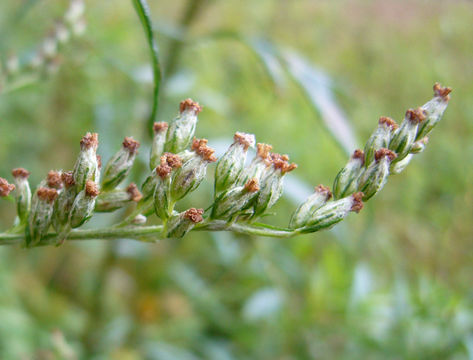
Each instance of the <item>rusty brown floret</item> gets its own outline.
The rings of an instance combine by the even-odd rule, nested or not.
[[[270,153],[269,158],[266,159],[266,161],[269,165],[273,165],[274,168],[280,170],[282,174],[288,173],[288,172],[292,171],[297,168],[297,164],[288,162],[290,156],[286,155],[282,155],[277,153]]]
[[[200,113],[202,111],[202,107],[196,102],[195,103],[192,99],[188,98],[188,99],[181,101],[180,105],[180,109],[179,107],[181,113],[188,110],[194,111],[196,115]]]
[[[128,150],[130,154],[135,154],[140,145],[140,143],[132,138],[133,137],[125,137],[123,142],[122,144],[124,148]]]
[[[363,151],[359,149],[356,149],[352,155],[351,159],[357,159],[361,160],[362,166],[364,163],[365,159],[365,155]]]
[[[85,150],[86,149],[91,149],[89,148],[97,149],[98,145],[98,134],[96,133],[89,133],[89,132],[81,139],[80,143],[81,149]]]
[[[167,163],[163,163],[156,167],[156,174],[163,179],[169,175],[171,173],[172,169]]]
[[[379,118],[379,122],[377,122],[381,125],[385,125],[389,127],[393,130],[395,130],[398,128],[398,124],[391,118],[382,116],[382,117]]]
[[[253,178],[249,180],[248,181],[244,186],[244,188],[246,191],[251,193],[259,191],[260,189],[258,182],[259,181],[255,178]]]
[[[182,162],[179,156],[175,154],[167,152],[166,152],[161,156],[160,161],[161,159],[161,164],[165,164],[164,163],[168,165],[173,169],[178,168],[182,166]]]
[[[98,196],[100,192],[97,184],[94,182],[90,180],[89,179],[86,183],[85,190],[86,195],[90,197],[96,197]]]
[[[130,196],[130,200],[135,201],[133,202],[138,202],[142,199],[142,195],[137,186],[135,183],[130,183],[128,187],[126,189],[127,192]]]
[[[315,192],[325,195],[327,201],[331,199],[333,195],[329,187],[325,186],[321,184],[315,187]]]
[[[47,177],[47,183],[48,187],[57,189],[61,189],[63,186],[62,182],[61,173],[57,171],[52,170],[48,172]]]
[[[438,82],[434,84],[433,88],[434,92],[434,96],[441,97],[443,100],[448,102],[450,100],[450,96],[448,95],[452,92],[452,88],[448,87],[442,87]]]
[[[352,195],[352,205],[350,210],[354,212],[358,213],[362,210],[364,205],[362,200],[364,195],[364,193],[362,192],[357,192]]]
[[[75,183],[72,171],[68,171],[70,172],[62,172],[61,174],[61,178],[62,182],[66,188],[69,188],[75,185]]]
[[[11,184],[9,184],[7,180],[3,178],[0,178],[0,197],[4,197],[9,195],[11,191],[12,191],[15,189],[15,185]]]
[[[390,150],[385,148],[381,148],[375,152],[375,160],[378,161],[385,157],[388,157],[390,162],[391,161],[394,160],[397,156],[398,155],[394,152]]]
[[[16,178],[21,178],[26,179],[29,177],[30,173],[30,172],[23,168],[16,168],[12,170],[12,176]]]
[[[245,151],[251,146],[254,146],[254,139],[252,135],[244,133],[238,132],[236,132],[234,136],[234,142],[237,143],[238,143],[243,146]]]
[[[207,146],[208,140],[206,139],[198,139],[194,138],[192,142],[191,149],[195,152],[204,160],[208,162],[213,162],[217,161],[217,159],[214,154],[215,150]]]
[[[96,156],[98,169],[100,170],[102,167],[102,158],[101,156],[97,154]]]
[[[262,159],[265,160],[269,158],[272,147],[271,145],[262,143],[258,143],[257,146],[257,156]]]
[[[155,133],[159,133],[167,130],[168,128],[168,123],[166,122],[155,122],[153,126],[153,129]]]
[[[426,112],[420,107],[419,107],[415,109],[408,109],[405,116],[410,122],[414,124],[418,124],[424,120],[426,119]]]
[[[204,210],[202,209],[190,208],[184,212],[184,217],[188,219],[194,223],[199,223],[203,221],[203,217],[202,216],[204,212]]]
[[[59,195],[58,194],[57,190],[52,188],[41,187],[37,190],[37,194],[38,198],[49,203],[53,203],[57,197]]]

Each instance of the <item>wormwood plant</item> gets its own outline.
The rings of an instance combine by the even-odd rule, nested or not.
[[[0,177],[0,197],[9,197],[14,190],[17,207],[17,216],[13,227],[0,235],[0,244],[23,244],[28,247],[62,243],[67,240],[130,238],[151,242],[166,238],[180,238],[192,231],[225,231],[283,238],[328,229],[345,218],[351,212],[359,212],[363,207],[363,203],[378,193],[384,187],[389,175],[402,172],[415,155],[423,151],[431,131],[440,120],[448,104],[451,89],[435,83],[434,97],[420,108],[408,109],[400,126],[392,118],[380,117],[377,128],[366,143],[364,149],[357,149],[334,180],[332,191],[322,184],[294,211],[286,227],[276,227],[259,222],[268,212],[282,195],[284,176],[298,167],[287,156],[272,152],[271,144],[255,143],[255,135],[236,132],[233,143],[221,158],[217,159],[206,139],[196,139],[194,135],[201,106],[190,99],[181,101],[178,116],[171,121],[154,123],[154,133],[149,162],[150,172],[140,189],[133,183],[121,187],[133,165],[140,143],[130,137],[125,138],[120,149],[103,168],[96,151],[99,144],[97,133],[88,133],[80,140],[80,152],[72,171],[51,170],[32,193],[28,180],[29,172],[21,167],[13,170],[14,185]],[[195,208],[179,211],[179,201],[189,195],[204,181],[208,167],[215,163],[213,200],[211,204],[196,204]],[[78,229],[97,212],[110,212],[133,205],[135,210],[115,226],[98,229]],[[148,217],[156,215],[161,221],[161,225],[146,225]],[[248,149],[256,146],[256,156],[246,165]]]

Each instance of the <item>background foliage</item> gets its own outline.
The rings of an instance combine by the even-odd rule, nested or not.
[[[258,141],[272,143],[278,152],[288,153],[299,166],[287,195],[275,209],[274,224],[287,221],[306,185],[330,184],[347,157],[324,127],[320,109],[317,113],[304,95],[303,84],[290,81],[284,59],[274,62],[273,51],[303,57],[331,79],[335,95],[362,145],[382,114],[400,120],[407,108],[423,104],[431,97],[431,86],[436,80],[454,89],[451,102],[425,153],[416,158],[405,173],[392,177],[386,188],[358,215],[353,215],[332,231],[282,240],[220,234],[193,234],[181,240],[148,245],[130,241],[69,243],[59,248],[22,249],[5,247],[0,249],[0,359],[69,359],[69,349],[79,358],[102,359],[473,359],[472,227],[473,201],[473,101],[473,48],[472,3],[468,1],[374,1],[192,0],[188,1],[149,1],[164,71],[158,119],[171,120],[181,99],[191,97],[204,105],[196,135],[211,138],[210,145],[228,144],[235,130],[255,133]],[[0,175],[8,175],[12,167],[22,166],[32,171],[31,182],[35,184],[52,168],[71,168],[78,151],[78,140],[87,131],[100,132],[100,152],[106,158],[118,149],[122,136],[129,135],[142,139],[141,162],[133,175],[136,181],[143,179],[146,164],[148,137],[146,126],[153,89],[148,46],[131,1],[88,1],[86,13],[88,28],[85,36],[64,49],[62,66],[56,75],[23,89],[0,96]],[[3,60],[9,52],[31,49],[65,7],[60,1],[48,0],[0,2],[0,53]],[[12,205],[0,203],[0,224],[4,229],[14,218]],[[191,205],[207,204],[210,183],[195,194]],[[90,226],[111,223],[111,217],[103,216]]]

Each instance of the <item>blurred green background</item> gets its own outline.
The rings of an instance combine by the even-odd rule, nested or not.
[[[387,187],[358,213],[331,231],[282,240],[217,233],[194,233],[180,240],[147,245],[129,240],[70,242],[63,246],[25,250],[18,247],[0,247],[0,359],[155,359],[159,360],[304,359],[473,359],[473,139],[473,3],[469,1],[413,1],[207,0],[165,1],[149,0],[164,73],[158,119],[169,120],[175,115],[179,101],[189,96],[204,105],[196,135],[216,146],[239,130],[256,134],[257,141],[271,143],[277,152],[288,153],[298,165],[287,195],[276,207],[270,222],[284,226],[299,199],[295,191],[321,183],[329,185],[348,157],[324,126],[322,118],[305,96],[302,87],[287,76],[287,67],[271,58],[272,49],[303,58],[318,69],[317,75],[331,78],[334,95],[356,132],[359,146],[368,138],[382,114],[400,121],[407,108],[421,105],[431,98],[435,80],[454,89],[451,103],[423,154],[416,156],[404,173],[391,177]],[[145,125],[151,104],[152,84],[146,40],[131,1],[86,1],[87,32],[62,48],[59,72],[21,89],[0,95],[0,175],[11,180],[10,169],[21,166],[31,170],[31,184],[36,184],[51,169],[72,169],[81,136],[87,131],[100,132],[99,152],[106,159],[119,148],[123,136],[131,135],[143,142],[133,180],[144,179],[149,141]],[[52,0],[0,1],[0,56],[3,61],[10,53],[26,53],[37,45],[66,7],[65,2]],[[212,185],[210,180],[184,206],[206,206]],[[0,227],[5,230],[14,218],[14,206],[4,200],[0,204]],[[96,218],[88,226],[105,226],[121,214]]]

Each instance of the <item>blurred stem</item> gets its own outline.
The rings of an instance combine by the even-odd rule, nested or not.
[[[124,238],[133,239],[146,242],[154,242],[159,240],[162,233],[163,225],[155,225],[153,226],[138,226],[116,227],[111,227],[100,229],[72,230],[68,235],[67,240],[107,240]],[[195,227],[193,231],[229,231],[244,234],[283,238],[291,237],[299,233],[295,230],[274,227],[270,225],[257,223],[252,224],[242,223],[237,223],[229,224],[225,221],[215,220]],[[24,234],[18,234],[0,233],[0,245],[12,245],[24,243]],[[57,240],[58,234],[54,233],[50,233],[42,239],[38,246],[42,246],[55,244]]]

